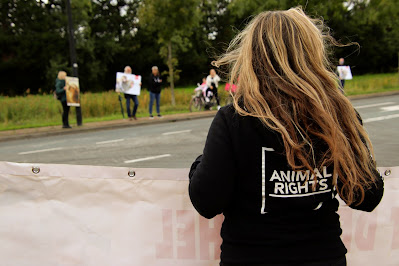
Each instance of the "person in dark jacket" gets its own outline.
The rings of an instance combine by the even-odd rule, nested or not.
[[[153,66],[152,68],[152,72],[149,79],[149,91],[150,95],[149,110],[150,119],[153,119],[152,111],[153,107],[154,99],[156,102],[156,110],[159,118],[162,118],[162,115],[160,113],[160,97],[162,80],[157,66]]]
[[[337,212],[339,205],[337,194],[351,208],[371,212],[379,203],[383,195],[383,181],[376,169],[371,142],[354,108],[338,87],[338,78],[331,70],[324,42],[322,21],[310,19],[299,7],[284,11],[263,12],[256,16],[240,34],[232,41],[227,53],[219,58],[213,65],[230,67],[230,84],[238,84],[233,104],[221,108],[211,124],[203,153],[192,165],[189,174],[189,194],[193,205],[199,214],[209,219],[219,214],[225,215],[221,231],[222,240],[220,265],[299,265],[320,266],[328,265],[341,266],[346,265],[346,249],[340,237],[342,232]]]
[[[70,107],[67,105],[66,96],[66,82],[65,80],[66,76],[66,72],[60,70],[56,79],[55,84],[57,99],[61,102],[63,110],[62,117],[63,128],[72,128],[69,124],[69,119],[68,119]]]

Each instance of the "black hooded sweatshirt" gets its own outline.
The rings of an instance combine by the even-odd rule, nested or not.
[[[314,171],[317,178],[317,188],[313,191],[312,186],[315,181],[311,172],[292,171],[287,161],[282,138],[279,133],[264,126],[257,118],[239,116],[231,105],[220,109],[211,125],[203,153],[192,165],[189,175],[190,180],[189,193],[193,205],[200,214],[209,219],[221,213],[225,216],[221,231],[223,241],[221,247],[221,262],[226,263],[242,263],[243,265],[265,263],[271,264],[278,263],[297,265],[301,263],[315,262],[341,258],[347,251],[340,237],[342,232],[337,212],[339,203],[336,197],[336,190],[332,184],[332,166],[322,166]],[[363,202],[356,207],[356,202],[349,207],[370,212],[379,204],[383,194],[383,181],[379,174],[375,171],[378,182],[367,191]]]
[[[159,94],[161,91],[161,86],[162,80],[161,82],[161,77],[162,76],[158,75],[151,74],[149,78],[149,86],[148,90],[153,93]]]

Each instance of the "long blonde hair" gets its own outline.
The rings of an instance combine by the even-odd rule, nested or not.
[[[363,201],[365,189],[375,182],[375,163],[372,158],[373,150],[370,140],[349,100],[345,97],[338,87],[338,80],[331,68],[327,52],[328,43],[336,43],[321,20],[309,18],[299,6],[285,11],[269,11],[258,14],[233,40],[226,53],[213,63],[216,67],[227,66],[229,70],[229,82],[238,84],[234,99],[234,106],[239,115],[257,117],[266,126],[280,133],[282,137],[288,163],[295,170],[313,170],[324,165],[333,165],[333,184],[336,185],[338,178],[343,187],[338,192],[340,196],[347,204]],[[317,152],[313,149],[316,138],[321,140],[323,149]]]

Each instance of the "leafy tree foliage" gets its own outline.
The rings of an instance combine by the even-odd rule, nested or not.
[[[175,105],[174,88],[174,80],[179,78],[176,68],[178,64],[178,59],[176,55],[178,51],[187,51],[191,46],[190,38],[194,30],[198,29],[200,19],[199,0],[147,0],[142,2],[139,19],[144,24],[144,28],[156,34],[158,38],[158,43],[161,45],[160,54],[166,61],[169,71],[168,82],[169,80],[172,96],[172,105]]]
[[[310,16],[323,18],[332,31],[333,36],[343,44],[354,42],[360,43],[360,50],[356,45],[335,49],[332,58],[333,62],[342,56],[351,67],[354,74],[395,71],[398,65],[399,39],[399,6],[396,0],[332,0],[328,1],[316,0],[122,0],[71,0],[81,87],[83,91],[97,91],[114,89],[116,71],[123,71],[124,66],[131,65],[133,73],[144,75],[143,83],[145,87],[152,65],[158,65],[173,89],[175,83],[184,84],[195,84],[208,74],[210,63],[215,56],[223,52],[234,35],[246,25],[250,17],[266,10],[287,9],[291,7],[301,5]],[[65,0],[0,0],[0,95],[22,95],[29,89],[31,93],[42,92],[49,92],[54,89],[54,80],[59,70],[71,71],[69,56]]]
[[[65,24],[65,18],[61,15],[62,5],[61,1],[49,1],[48,5],[35,1],[13,1],[1,0],[0,5],[0,51],[1,55],[0,68],[0,93],[15,94],[20,94],[28,88],[32,88],[32,92],[38,89],[40,84],[44,85],[46,81],[45,76],[50,61],[56,54],[60,53],[68,47],[65,41],[65,27],[58,26]]]

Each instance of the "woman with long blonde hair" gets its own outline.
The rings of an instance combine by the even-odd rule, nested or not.
[[[238,84],[233,104],[222,108],[217,114],[210,128],[204,150],[191,167],[189,191],[192,203],[199,213],[208,219],[222,213],[225,218],[222,226],[221,265],[346,265],[346,249],[340,237],[342,232],[339,220],[337,194],[352,208],[371,212],[379,203],[383,194],[383,181],[376,169],[371,142],[356,111],[339,89],[338,80],[332,69],[327,55],[328,43],[335,43],[320,19],[310,19],[299,7],[285,11],[268,11],[257,15],[231,43],[229,49],[213,64],[218,67],[227,67],[229,71],[229,84]]]
[[[62,121],[63,125],[62,128],[68,129],[72,127],[69,124],[69,119],[68,119],[70,107],[67,104],[67,100],[66,93],[67,89],[66,80],[67,73],[64,71],[59,71],[57,75],[57,77],[55,81],[55,92],[58,100],[61,102],[63,110],[62,117]]]

